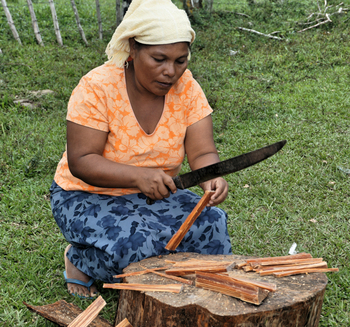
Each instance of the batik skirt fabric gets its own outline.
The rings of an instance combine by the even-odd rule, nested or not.
[[[107,283],[119,281],[112,277],[122,273],[123,269],[131,263],[140,261],[146,258],[159,255],[165,255],[171,253],[164,248],[168,242],[177,231],[199,201],[201,197],[188,190],[179,190],[166,199],[156,201],[153,205],[146,205],[146,196],[142,193],[120,196],[112,196],[96,194],[80,191],[65,191],[54,182],[50,188],[51,196],[51,204],[53,215],[64,237],[72,246],[67,254],[68,259],[81,271],[93,278]],[[175,252],[191,252],[214,255],[219,254],[232,254],[230,239],[227,230],[227,216],[224,211],[216,207],[206,207],[189,230]]]

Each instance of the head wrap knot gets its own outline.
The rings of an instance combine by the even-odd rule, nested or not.
[[[108,55],[109,63],[113,63],[119,67],[123,67],[129,56],[130,49],[129,44],[129,39],[133,38],[138,42],[143,44],[152,45],[168,44],[180,42],[187,42],[192,43],[195,38],[195,33],[191,26],[190,22],[185,11],[179,9],[169,0],[133,0],[129,8],[122,21],[114,33],[111,40],[107,46],[106,53]]]

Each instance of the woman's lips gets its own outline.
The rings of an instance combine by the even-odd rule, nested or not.
[[[172,85],[172,83],[170,83],[158,82],[159,85],[164,88],[170,88]]]

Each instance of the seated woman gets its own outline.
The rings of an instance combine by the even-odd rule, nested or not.
[[[177,190],[172,178],[178,174],[186,154],[192,170],[218,162],[219,158],[214,144],[211,109],[202,90],[187,68],[190,52],[190,45],[194,40],[195,34],[184,11],[180,10],[169,0],[133,0],[127,13],[115,32],[106,50],[110,61],[94,69],[82,78],[73,92],[68,105],[67,122],[67,148],[58,166],[51,189],[51,202],[53,215],[61,231],[69,244],[64,254],[67,286],[70,293],[88,297],[96,293],[95,278],[104,282],[115,282],[113,276],[121,273],[123,269],[131,263],[153,256],[169,253],[165,246],[201,198],[188,190]],[[215,190],[208,205],[201,214],[176,250],[178,252],[195,252],[205,254],[231,254],[231,246],[227,228],[227,214],[215,206],[224,201],[228,193],[228,183],[220,177],[199,185],[205,190]],[[146,205],[146,196],[156,201],[153,205]]]

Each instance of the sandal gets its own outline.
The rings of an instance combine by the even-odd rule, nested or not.
[[[90,293],[90,288],[95,281],[95,279],[91,278],[89,282],[87,283],[84,282],[76,279],[73,279],[67,278],[66,271],[63,272],[63,273],[65,280],[66,284],[67,283],[77,284],[86,287]],[[78,297],[82,299],[93,299],[96,297],[87,297],[79,295],[78,294],[77,297]],[[73,296],[77,296],[75,294],[73,293],[69,293]]]

